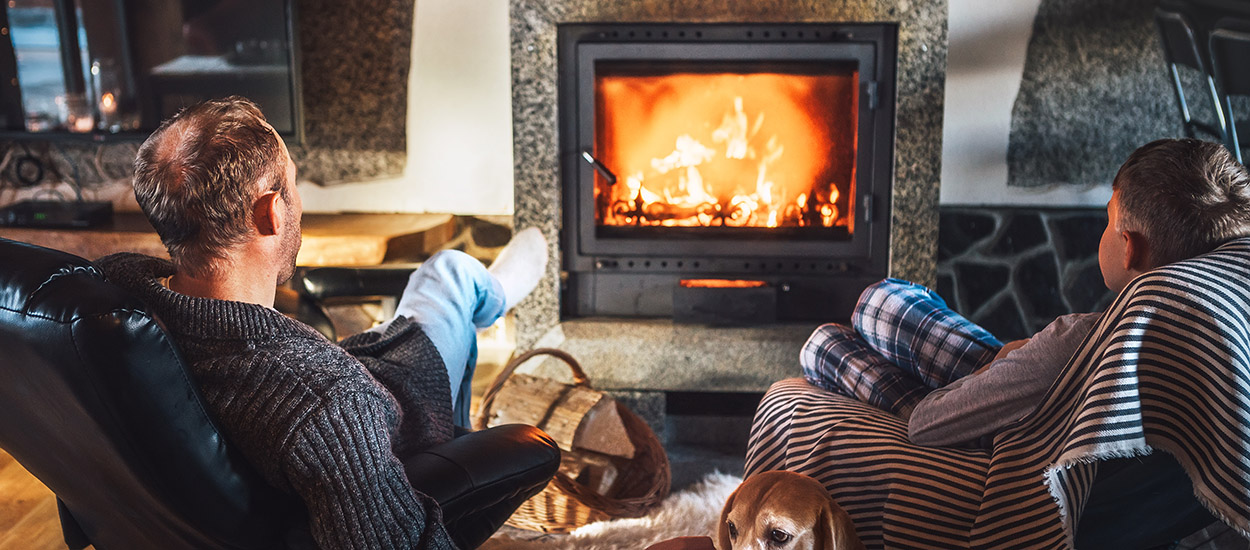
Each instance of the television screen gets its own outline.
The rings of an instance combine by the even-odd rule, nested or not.
[[[205,99],[235,95],[245,96],[257,103],[276,130],[297,142],[302,133],[292,0],[10,0],[0,5],[9,29],[7,44],[0,44],[0,68],[13,67],[16,79],[3,96],[4,129],[11,133],[146,135],[180,108]]]

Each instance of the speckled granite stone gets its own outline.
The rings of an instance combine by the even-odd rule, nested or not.
[[[1120,165],[1136,147],[1156,139],[1183,135],[1173,90],[1168,80],[1152,15],[1155,1],[1127,0],[1041,0],[1028,48],[1022,83],[1013,109],[1008,156],[1008,186],[1035,187],[1058,185],[1108,185]]]
[[[557,121],[556,24],[567,22],[894,22],[900,23],[893,205],[890,245],[890,274],[933,284],[936,272],[938,191],[940,168],[943,101],[947,50],[947,1],[894,0],[833,2],[810,0],[691,0],[510,0],[516,227],[538,226],[543,229],[550,242],[549,272],[533,296],[517,312],[519,330],[518,345],[523,349],[531,347],[544,333],[559,322],[558,284],[560,250],[557,240],[561,222],[561,197],[558,162]],[[789,356],[787,365],[794,365],[797,356]]]
[[[777,380],[800,375],[798,360],[800,348],[817,324],[783,324],[749,328],[725,328],[678,324],[668,320],[596,319],[567,320],[550,330],[537,343],[536,347],[552,347],[564,350],[576,357],[595,389],[635,391],[746,392],[762,392]],[[554,359],[525,365],[518,370],[557,379],[568,379],[568,367]]]
[[[305,136],[304,145],[291,149],[302,178],[324,184],[363,181],[402,174],[406,164],[406,134],[408,79],[411,58],[414,0],[360,0],[349,2],[326,0],[297,0],[298,33],[300,42]]]

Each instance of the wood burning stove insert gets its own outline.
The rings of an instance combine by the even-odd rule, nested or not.
[[[661,317],[732,324],[845,319],[862,288],[887,275],[893,152],[897,26],[892,24],[564,24],[558,28],[559,132],[564,213],[562,313],[566,317],[604,316]]]

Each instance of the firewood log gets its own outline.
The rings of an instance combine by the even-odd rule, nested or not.
[[[616,401],[602,393],[586,387],[569,385],[550,379],[514,373],[500,388],[489,413],[488,426],[515,423],[527,424],[539,427],[548,433],[563,451],[582,449],[625,458],[633,458],[636,450],[621,419]]]

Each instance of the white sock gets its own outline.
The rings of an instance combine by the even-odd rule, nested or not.
[[[539,229],[533,227],[517,232],[487,269],[500,282],[504,292],[506,309],[510,310],[534,290],[545,272],[548,259],[547,241]]]

